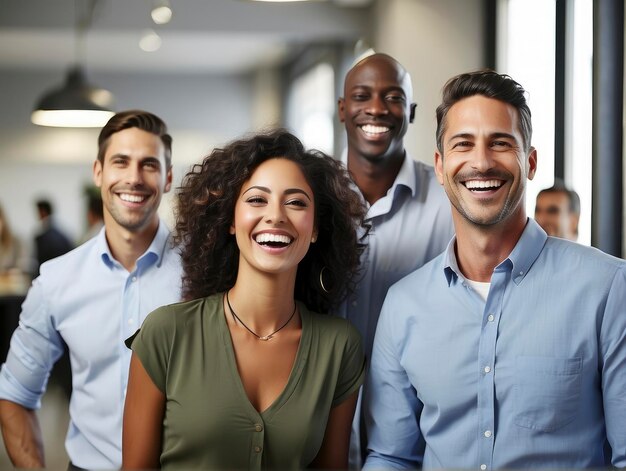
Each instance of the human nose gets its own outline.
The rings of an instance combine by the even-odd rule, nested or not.
[[[266,223],[273,224],[284,223],[285,220],[284,209],[283,205],[276,201],[274,202],[269,202],[267,206],[266,205],[267,211],[265,219]]]
[[[493,168],[495,164],[491,150],[488,146],[480,144],[476,144],[472,153],[471,167],[476,170],[480,172],[485,172]]]
[[[143,180],[142,170],[139,165],[130,165],[127,169],[126,177],[129,184],[134,185],[141,184]]]
[[[365,111],[369,114],[374,116],[387,114],[389,110],[388,111],[387,103],[383,96],[373,95],[367,103]]]

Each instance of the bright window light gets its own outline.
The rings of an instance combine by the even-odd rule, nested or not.
[[[288,97],[287,114],[287,124],[301,140],[306,148],[314,148],[331,155],[333,154],[334,139],[333,130],[333,122],[335,102],[334,91],[334,71],[329,63],[319,63],[295,80]]]
[[[532,143],[538,153],[538,170],[533,180],[527,183],[526,206],[528,215],[533,217],[537,192],[553,185],[554,179],[554,144],[555,62],[556,4],[555,0],[500,0],[498,6],[499,11],[498,30],[502,32],[498,40],[499,48],[497,62],[498,72],[507,74],[522,85],[528,93],[527,100],[532,113],[533,135]]]

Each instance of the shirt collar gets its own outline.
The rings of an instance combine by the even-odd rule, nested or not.
[[[156,234],[147,250],[137,259],[137,267],[142,268],[154,264],[158,267],[160,267],[169,242],[170,232],[166,225],[159,219],[159,225]],[[106,240],[105,227],[103,227],[98,234],[96,243],[103,262],[110,268],[120,265],[113,256]]]
[[[528,218],[527,223],[521,236],[514,248],[506,259],[497,266],[495,270],[501,269],[510,270],[512,274],[512,278],[515,283],[519,285],[537,259],[543,248],[547,239],[547,235],[543,229],[538,225],[534,219]],[[455,280],[459,277],[465,279],[459,269],[455,253],[455,248],[456,236],[454,236],[448,245],[445,251],[444,264],[444,272],[449,286]]]
[[[405,150],[405,156],[399,172],[392,186],[388,192],[388,195],[395,195],[396,188],[401,185],[406,187],[411,190],[412,197],[415,197],[417,190],[417,182],[415,165],[413,165],[413,160],[409,154]],[[341,161],[348,170],[348,155],[347,148],[345,148],[342,153],[341,157]]]

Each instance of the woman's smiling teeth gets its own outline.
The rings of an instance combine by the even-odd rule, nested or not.
[[[140,203],[144,201],[146,197],[145,195],[134,195],[132,194],[120,193],[119,196],[123,201],[134,203]]]
[[[293,239],[287,235],[279,234],[266,233],[262,233],[255,236],[255,240],[258,244],[263,245],[274,247],[283,247],[289,245]]]
[[[505,183],[501,180],[469,180],[463,183],[469,190],[474,191],[486,191],[498,189],[500,187]]]

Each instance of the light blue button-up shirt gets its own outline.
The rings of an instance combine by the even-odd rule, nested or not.
[[[389,287],[403,277],[432,259],[443,251],[454,232],[450,204],[441,185],[437,181],[433,167],[414,160],[407,153],[398,175],[386,195],[378,200],[371,206],[362,198],[367,208],[366,222],[371,225],[366,248],[361,257],[362,270],[357,281],[356,290],[337,310],[336,314],[350,321],[362,334],[364,351],[369,364],[379,314]],[[350,467],[361,468],[360,420],[361,400],[360,396],[353,423],[350,450]],[[342,156],[343,165],[348,166],[346,149]],[[354,190],[363,197],[355,184]]]
[[[494,269],[486,303],[469,285],[457,266],[453,239],[446,252],[393,286],[387,295],[379,322],[365,396],[369,443],[367,469],[397,467],[449,468],[498,469],[509,468],[600,468],[608,464],[604,449],[606,439],[613,449],[612,465],[626,467],[626,263],[597,250],[560,239],[548,237],[532,218],[510,256]]]
[[[77,467],[92,469],[111,469],[121,467],[121,438],[123,410],[131,352],[122,342],[137,330],[148,313],[160,306],[179,301],[182,271],[178,251],[172,248],[168,228],[161,222],[155,238],[145,253],[137,260],[135,270],[130,273],[114,259],[107,244],[104,229],[94,238],[67,254],[41,265],[41,276],[35,279],[22,306],[19,326],[13,335],[7,359],[0,372],[0,397],[33,409],[39,408],[51,369],[63,352],[63,340],[69,347],[73,386],[70,404],[70,421],[66,444],[68,456]]]
[[[407,154],[396,178],[386,195],[370,206],[367,202],[366,222],[372,226],[366,241],[368,245],[361,258],[362,270],[358,279],[355,293],[338,308],[337,314],[351,321],[361,333],[366,357],[369,362],[379,314],[389,287],[403,277],[437,256],[444,250],[454,232],[449,200],[435,176],[433,167],[414,160]],[[342,161],[347,167],[347,152],[343,151]],[[354,190],[361,195],[356,185]]]

